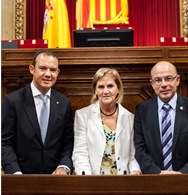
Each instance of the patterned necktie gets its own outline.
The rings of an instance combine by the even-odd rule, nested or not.
[[[48,121],[48,117],[49,117],[47,104],[48,96],[46,95],[41,94],[39,95],[41,99],[43,102],[41,109],[41,111],[39,121],[41,133],[41,135],[43,143],[45,142],[46,132],[47,134]]]
[[[172,128],[171,121],[170,117],[169,112],[171,108],[172,107],[168,104],[164,104],[162,108],[163,109],[162,126],[162,144],[163,156],[164,170],[172,170]]]

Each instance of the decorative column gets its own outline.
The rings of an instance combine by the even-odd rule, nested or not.
[[[26,33],[26,0],[15,0],[15,39],[25,39]]]
[[[181,29],[180,27],[181,31],[181,36],[186,37],[188,37],[188,0],[180,0],[180,21],[181,27],[180,25]]]

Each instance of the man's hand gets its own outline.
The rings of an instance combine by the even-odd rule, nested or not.
[[[177,171],[170,171],[164,170],[162,171],[161,171],[160,175],[164,175],[169,174],[167,175],[174,174],[183,174],[181,172]]]
[[[136,170],[132,172],[131,171],[130,175],[141,175],[141,172],[140,171],[136,171]]]
[[[52,174],[55,175],[68,175],[62,167],[60,167],[56,169]]]

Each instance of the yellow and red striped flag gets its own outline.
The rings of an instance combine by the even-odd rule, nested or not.
[[[76,29],[85,28],[92,28],[93,26],[91,19],[90,10],[90,0],[77,0],[76,3]]]
[[[48,40],[48,48],[67,48],[71,47],[70,29],[69,25],[69,21],[67,7],[66,0],[46,0],[46,4],[44,16],[43,36],[43,40],[44,39]]]
[[[77,0],[76,8],[77,28],[77,29],[84,28],[92,28],[94,24],[129,24],[128,9],[128,0]]]

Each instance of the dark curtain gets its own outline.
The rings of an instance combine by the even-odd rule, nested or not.
[[[69,20],[70,28],[71,36],[72,46],[73,44],[73,30],[77,29],[76,28],[76,21],[75,19],[76,15],[75,17],[76,4],[76,0],[68,0],[66,1],[67,3],[67,7],[69,16]]]
[[[26,39],[41,39],[42,37],[43,26],[43,22],[45,6],[45,0],[27,0],[26,3]]]
[[[179,0],[129,0],[129,18],[130,24],[128,25],[134,29],[134,46],[156,46],[160,45],[160,37],[180,37],[180,29],[179,6]],[[27,0],[26,13],[27,20],[26,25],[26,39],[42,39],[43,19],[45,4],[45,0]],[[76,25],[75,16],[75,10],[76,0],[67,0],[67,7],[69,15],[70,26],[72,41],[73,39],[73,31]]]
[[[179,0],[129,0],[129,12],[130,24],[134,29],[135,45],[138,46],[156,46],[160,45],[160,37],[179,37],[180,35],[180,29],[179,6]]]

